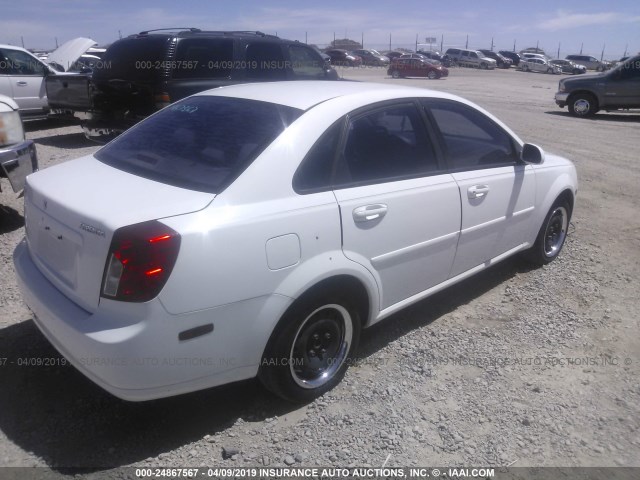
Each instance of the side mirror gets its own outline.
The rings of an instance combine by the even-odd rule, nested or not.
[[[528,164],[536,164],[538,165],[543,163],[545,155],[543,149],[536,145],[532,144],[524,144],[520,157],[522,161]]]

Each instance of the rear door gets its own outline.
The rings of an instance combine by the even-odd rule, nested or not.
[[[348,258],[363,265],[376,276],[381,295],[381,310],[446,280],[454,258],[460,224],[460,200],[457,186],[453,178],[437,160],[433,136],[427,132],[419,106],[411,100],[377,107],[349,117],[344,146],[337,163],[335,195],[340,207],[343,235],[343,251]]]
[[[448,164],[458,185],[462,209],[461,231],[456,255],[450,275],[452,277],[485,263],[497,256],[521,245],[525,240],[527,226],[535,205],[535,178],[533,168],[518,161],[519,154],[514,140],[506,131],[483,113],[467,105],[449,100],[433,99],[424,101],[440,133]]]

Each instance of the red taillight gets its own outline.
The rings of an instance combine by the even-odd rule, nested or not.
[[[155,104],[157,109],[161,109],[167,106],[171,103],[171,99],[168,93],[162,92],[154,95]]]
[[[151,221],[120,228],[114,233],[107,258],[101,292],[102,297],[123,301],[144,302],[156,297],[165,284],[172,270],[178,255],[180,244],[180,235],[169,227],[157,221]]]

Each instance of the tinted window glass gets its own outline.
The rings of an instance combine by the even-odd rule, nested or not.
[[[485,166],[510,164],[516,161],[516,154],[511,136],[484,114],[468,106],[457,102],[432,100],[427,103],[445,142],[448,160],[452,169],[465,169]]]
[[[290,68],[290,62],[285,62],[282,51],[281,45],[277,43],[258,42],[250,44],[246,47],[246,74],[248,78],[265,79],[271,80],[286,79],[288,68]]]
[[[167,36],[150,35],[150,36],[122,39],[112,44],[105,53],[103,60],[93,72],[93,76],[95,80],[118,78],[122,79],[140,81],[152,81],[161,76],[168,76],[169,72],[167,68],[169,64],[166,57],[171,38]]]
[[[234,65],[233,58],[233,40],[229,39],[213,39],[196,38],[192,39],[183,39],[178,44],[176,54],[176,61],[171,64],[173,72],[173,78],[215,78],[228,77],[231,73]]]
[[[434,151],[423,126],[419,112],[413,103],[379,109],[355,118],[349,122],[344,154],[336,171],[337,183],[369,183],[389,181],[403,177],[415,176],[438,170],[438,166]]]
[[[296,45],[290,45],[289,50],[291,63],[294,74],[299,77],[312,78],[320,78],[324,77],[324,62],[320,56],[309,48]]]
[[[311,190],[315,191],[328,188],[331,186],[335,162],[334,161],[344,122],[341,120],[330,127],[320,139],[314,145],[306,156],[297,172],[294,176],[293,184],[295,191],[307,191]]]
[[[303,112],[297,109],[264,102],[223,97],[197,96],[177,102],[129,130],[95,154],[99,160],[112,166],[143,177],[169,184],[206,192],[218,193],[228,185],[292,122]]]

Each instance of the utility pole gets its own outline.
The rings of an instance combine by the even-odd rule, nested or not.
[[[57,37],[54,37],[55,39],[56,48],[58,48],[58,41]]]
[[[516,41],[514,38],[513,52],[516,52]]]
[[[22,48],[26,47],[24,45],[24,40],[22,35],[21,38]]]
[[[467,33],[466,40],[465,49],[468,49],[468,41],[469,37]]]
[[[443,34],[441,34],[440,52],[441,54],[443,51]]]
[[[415,50],[417,53],[418,49],[418,34],[416,34],[415,46]]]
[[[361,43],[363,50],[364,48],[364,34],[362,31],[361,36]]]
[[[603,46],[601,54],[600,62],[604,61],[603,60],[604,53],[606,44],[603,44]]]
[[[390,32],[389,39],[389,49],[391,52],[392,47],[391,49],[392,41],[392,35]]]
[[[559,42],[557,54],[557,57],[559,60],[560,56],[560,51],[561,43]]]
[[[623,57],[627,56],[627,52],[628,44],[626,44],[625,47],[624,54],[623,52]]]
[[[305,44],[308,44],[308,32],[305,32]]]
[[[583,52],[583,43],[581,43],[580,52],[578,53],[582,54]]]
[[[492,37],[491,40],[491,46],[490,50],[493,51],[494,47],[494,37]]]
[[[122,38],[121,30],[118,30],[119,39],[123,39]]]
[[[536,46],[536,53],[539,53],[539,42],[537,39]]]

